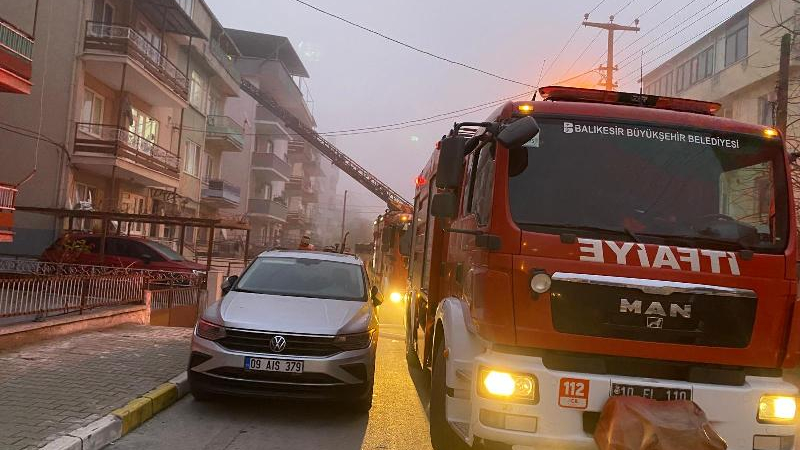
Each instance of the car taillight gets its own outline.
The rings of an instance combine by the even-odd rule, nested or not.
[[[219,340],[225,337],[226,335],[224,327],[214,324],[205,320],[201,319],[197,324],[196,329],[196,335],[200,337],[205,339],[214,341]]]

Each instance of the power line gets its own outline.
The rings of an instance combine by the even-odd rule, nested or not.
[[[628,55],[620,59],[620,63],[623,63],[622,67],[630,64],[631,59],[653,47],[653,46],[671,39],[687,29],[699,21],[720,8],[731,0],[725,0],[725,1],[703,15],[697,18],[692,22],[673,33],[675,29],[668,30],[661,34],[651,41],[641,47],[635,52]],[[694,12],[693,16],[699,14],[716,3],[721,0],[712,0],[709,4]],[[632,42],[619,52],[622,53],[638,41],[638,38],[636,41]],[[672,36],[663,38],[672,32]],[[693,3],[698,0],[693,0],[689,5]]]
[[[661,43],[665,42],[677,36],[684,31],[701,20],[731,1],[732,0],[725,0],[725,1],[688,24],[665,39]],[[653,45],[658,44],[662,37],[669,33],[669,31],[658,37],[657,40],[646,45],[639,50],[644,51]],[[692,40],[692,39],[685,41],[662,55],[666,54]],[[723,21],[694,37],[702,36],[707,31],[709,31],[725,21]],[[626,67],[634,61],[629,59],[628,61],[619,67]],[[713,4],[719,0],[714,0]],[[704,9],[703,7],[698,13]],[[651,62],[658,58],[654,58]],[[626,76],[630,76],[630,72],[629,74]],[[712,5],[708,5],[707,7]]]
[[[380,132],[393,131],[431,124],[460,117],[466,114],[469,114],[498,106],[503,103],[525,96],[529,96],[536,91],[532,90],[515,95],[443,113],[438,114],[424,118],[410,120],[377,126],[322,132],[318,132],[319,135],[331,137],[378,133]],[[277,136],[300,136],[299,134],[293,133],[244,133],[245,136],[260,136],[264,137]],[[206,132],[206,129],[201,128],[183,127],[186,131]],[[238,135],[241,133],[231,132],[215,132],[215,134],[226,135]]]
[[[471,65],[457,61],[451,59],[420,48],[394,38],[375,30],[359,24],[338,15],[332,13],[310,4],[302,0],[294,0],[294,1],[318,12],[346,23],[350,25],[404,47],[417,52],[455,65],[460,66],[491,77],[505,81],[533,88],[536,87],[530,84],[502,76],[492,72],[487,71]]]
[[[684,45],[702,36],[724,23],[731,18],[736,14],[732,14],[723,20],[693,36],[656,57],[643,64],[642,67],[648,67],[653,63],[659,60],[663,57],[669,54],[675,50],[680,48]],[[620,80],[629,78],[630,77],[636,75],[639,71],[633,71],[620,78]]]
[[[658,0],[650,6],[637,16],[635,18],[640,19],[646,15],[650,12],[661,3],[665,0]],[[600,55],[590,67],[594,68],[599,65],[602,60],[607,54],[607,50]],[[615,39],[614,44],[625,35],[618,35]],[[634,25],[636,21],[634,20],[629,23],[629,26]]]

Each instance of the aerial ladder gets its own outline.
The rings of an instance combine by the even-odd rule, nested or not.
[[[285,125],[315,148],[327,158],[336,166],[386,203],[390,211],[413,212],[411,203],[332,144],[321,136],[317,132],[305,125],[295,116],[282,106],[270,95],[260,90],[253,84],[243,79],[241,83],[241,89],[282,121]]]

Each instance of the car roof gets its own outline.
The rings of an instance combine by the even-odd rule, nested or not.
[[[113,234],[109,233],[106,237],[109,239],[111,238],[132,240],[149,243],[150,242],[155,242],[143,236],[121,235]],[[70,232],[61,237],[68,235],[72,237],[83,238],[102,238],[102,235],[98,233],[76,232]]]
[[[313,259],[317,260],[339,262],[356,265],[363,266],[363,261],[355,255],[343,254],[330,252],[295,250],[271,250],[260,253],[259,257],[292,258]]]

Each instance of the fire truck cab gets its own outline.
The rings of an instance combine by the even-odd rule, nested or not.
[[[796,366],[800,357],[800,309],[796,307],[796,229],[788,161],[781,136],[773,129],[713,116],[720,105],[690,100],[573,88],[549,87],[540,89],[541,101],[506,103],[482,123],[459,123],[444,137],[420,175],[414,201],[406,315],[408,360],[431,370],[431,439],[436,450],[454,449],[479,444],[492,448],[595,449],[594,428],[606,402],[613,396],[642,396],[657,400],[693,400],[731,449],[793,449],[797,388],[782,379],[783,369]]]
[[[408,274],[406,258],[401,253],[401,248],[412,217],[410,213],[401,211],[389,211],[378,217],[374,223],[374,248],[372,264],[372,274],[380,289],[392,303],[400,303],[406,295]]]

